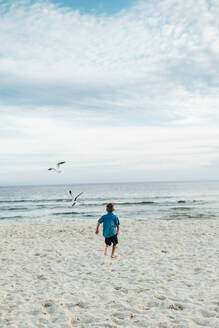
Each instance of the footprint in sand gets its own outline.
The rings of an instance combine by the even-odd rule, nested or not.
[[[105,323],[104,326],[104,328],[117,328],[117,326],[112,324]]]
[[[175,311],[180,310],[182,311],[183,310],[183,306],[180,304],[174,303],[170,305],[169,306],[168,308],[173,310],[177,310]]]
[[[119,312],[114,312],[113,315],[114,317],[120,320],[124,320],[125,319],[125,315],[123,313]]]
[[[75,306],[77,306],[81,308],[88,308],[88,304],[82,301],[78,301],[80,302],[75,303]]]
[[[209,312],[205,310],[202,310],[200,311],[203,317],[208,318],[216,316],[216,314],[211,312]]]
[[[159,307],[160,305],[160,303],[153,301],[151,301],[147,303],[147,306],[150,308],[155,307]]]
[[[47,278],[42,274],[38,275],[37,274],[37,279],[40,280],[47,280]]]
[[[42,305],[43,307],[47,312],[51,314],[54,313],[55,309],[54,308],[54,303],[52,301],[48,300],[49,301],[45,301]]]
[[[165,296],[159,295],[155,295],[154,297],[160,300],[165,300],[167,298]]]
[[[219,307],[215,307],[217,308],[214,308],[214,311],[218,313],[219,313]]]
[[[123,293],[128,294],[128,290],[126,288],[120,287],[116,287],[113,289],[121,291]]]
[[[194,323],[196,323],[198,325],[206,327],[210,327],[209,322],[209,320],[199,319],[201,318],[194,318],[196,319],[192,319]]]
[[[79,318],[75,316],[76,317],[73,317],[70,321],[72,327],[74,327],[78,325],[80,320]]]
[[[151,309],[149,306],[144,305],[140,305],[139,304],[138,309],[142,311],[147,311]]]

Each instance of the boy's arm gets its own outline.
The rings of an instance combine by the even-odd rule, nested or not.
[[[94,233],[98,234],[99,233],[99,229],[100,223],[99,222],[97,223],[96,232]]]
[[[94,233],[98,234],[99,232],[99,228],[100,224],[104,222],[104,216],[102,216],[98,221],[97,223],[96,232]]]
[[[120,229],[120,222],[118,217],[116,217],[115,224],[116,222],[117,230],[117,235],[119,233]]]

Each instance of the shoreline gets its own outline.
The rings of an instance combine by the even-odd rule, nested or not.
[[[129,219],[121,220],[121,232],[119,236],[119,246],[116,252],[119,258],[113,259],[104,256],[104,241],[101,228],[99,235],[95,236],[96,220],[59,220],[54,219],[46,221],[40,220],[11,221],[1,220],[0,245],[1,254],[0,284],[0,326],[24,327],[125,327],[178,328],[202,327],[216,328],[219,324],[219,293],[216,288],[218,282],[219,262],[218,240],[219,224],[218,219],[194,220],[133,220]]]

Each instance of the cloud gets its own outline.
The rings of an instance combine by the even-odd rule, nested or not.
[[[163,1],[138,1],[131,7],[111,16],[86,14],[71,9],[58,7],[50,2],[38,1],[34,2],[26,1],[0,2],[0,98],[2,165],[8,180],[14,169],[7,161],[14,161],[23,173],[33,170],[40,170],[58,157],[64,157],[76,165],[78,170],[87,165],[86,179],[93,173],[94,167],[98,167],[95,178],[101,170],[101,179],[114,176],[115,172],[124,172],[124,178],[131,175],[139,179],[144,172],[153,171],[155,176],[159,170],[185,169],[205,167],[218,161],[217,125],[219,118],[219,94],[218,90],[219,40],[219,6],[217,1],[198,0],[198,1],[163,0]],[[74,176],[69,170],[68,177]]]
[[[8,104],[20,103],[20,105],[45,104],[53,106],[70,106],[74,109],[79,105],[84,110],[91,105],[101,109],[106,107],[127,108],[133,110],[150,107],[154,109],[160,108],[172,112],[172,98],[180,98],[179,90],[184,92],[188,99],[194,92],[201,96],[212,92],[211,88],[215,87],[214,97],[217,95],[218,76],[215,68],[218,64],[218,5],[212,1],[210,7],[207,1],[201,0],[195,5],[193,1],[184,2],[180,1],[167,0],[165,1],[142,1],[131,8],[113,16],[95,16],[57,7],[49,2],[38,2],[26,5],[19,1],[3,10],[1,14],[2,21],[0,34],[2,43],[0,66],[1,81],[4,86],[2,93],[4,101]],[[14,101],[10,95],[15,94]]]
[[[20,179],[20,175],[26,176],[30,173],[32,183],[56,183],[59,177],[48,175],[47,167],[54,165],[59,160],[66,160],[67,164],[62,176],[63,181],[85,182],[89,181],[130,180],[153,179],[164,178],[171,170],[186,171],[197,170],[208,167],[219,160],[219,134],[217,126],[213,128],[175,127],[132,127],[105,127],[93,128],[72,126],[71,122],[66,119],[52,119],[47,116],[43,120],[33,116],[16,119],[16,123],[19,128],[16,135],[12,138],[5,138],[0,140],[0,147],[4,155],[1,158],[1,170],[3,179],[16,180]]]

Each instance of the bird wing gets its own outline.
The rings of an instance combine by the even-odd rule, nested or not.
[[[64,164],[65,163],[67,162],[63,161],[62,162],[58,162],[56,165],[57,169],[59,169],[60,165]]]
[[[70,190],[69,190],[69,193],[73,199],[72,191]]]
[[[55,168],[50,168],[47,170],[52,171],[50,170],[55,170]]]
[[[82,192],[78,194],[74,199],[74,201],[76,201],[78,197],[82,194],[84,193]]]

